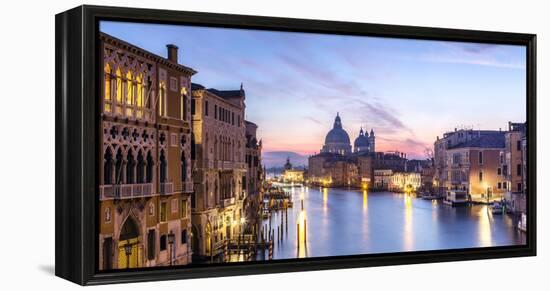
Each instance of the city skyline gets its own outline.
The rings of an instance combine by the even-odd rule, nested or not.
[[[432,147],[437,135],[463,126],[485,129],[504,129],[509,121],[525,122],[525,49],[520,46],[459,43],[455,42],[330,35],[149,24],[101,22],[101,31],[123,39],[161,56],[165,55],[165,44],[172,43],[180,47],[179,62],[198,71],[192,82],[219,89],[236,89],[243,81],[246,92],[247,118],[259,125],[258,136],[264,141],[264,152],[277,151],[290,151],[308,156],[319,151],[338,111],[342,117],[342,124],[353,142],[361,126],[366,130],[374,129],[377,137],[377,149],[382,151],[395,150],[405,152],[412,158],[423,157],[425,148]]]

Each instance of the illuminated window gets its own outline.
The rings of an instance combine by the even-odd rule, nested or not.
[[[166,114],[166,108],[165,110],[166,102],[166,87],[164,83],[162,82],[161,81],[159,88],[160,86],[159,93],[159,103],[158,101],[159,107],[159,115],[161,116],[165,116]]]
[[[123,92],[123,86],[122,73],[119,67],[116,71],[116,113],[118,114],[122,114]]]
[[[187,91],[185,87],[182,87],[180,95],[180,117],[182,120],[186,120],[187,102]]]
[[[180,216],[182,218],[187,218],[187,200],[183,200],[181,201]]]
[[[139,119],[143,117],[144,97],[144,91],[143,74],[140,74],[136,76],[135,90],[136,92],[136,104],[137,108],[136,115]]]
[[[106,64],[104,70],[105,68],[105,72],[104,97],[104,111],[107,112],[111,112],[111,101],[112,103],[111,90],[112,84],[111,80],[112,76],[111,75],[112,73],[111,68],[109,64]]]
[[[126,104],[126,115],[128,116],[132,116],[132,108],[134,104],[134,88],[132,80],[132,75],[131,71],[128,71],[124,80],[126,90],[125,94]]]

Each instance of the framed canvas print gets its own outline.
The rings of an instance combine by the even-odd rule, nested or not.
[[[526,256],[536,255],[535,35],[524,34],[233,15],[111,7],[83,6],[56,15],[56,275],[83,285],[389,265]]]

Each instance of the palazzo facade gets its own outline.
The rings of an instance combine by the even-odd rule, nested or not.
[[[191,216],[190,197],[193,190],[191,179],[191,118],[190,109],[191,76],[197,72],[192,69],[177,63],[178,48],[172,44],[167,46],[167,58],[156,55],[104,33],[99,35],[103,62],[101,94],[101,136],[99,204],[99,270],[175,265],[184,265],[191,262]]]
[[[236,237],[243,231],[245,216],[243,212],[243,202],[246,196],[245,186],[246,182],[245,146],[246,145],[244,116],[245,108],[245,93],[241,86],[240,90],[221,91],[214,89],[209,89],[197,84],[193,84],[192,93],[193,138],[192,143],[193,178],[195,193],[192,203],[193,243],[194,255],[200,260],[217,260],[223,253],[223,248],[226,241]]]

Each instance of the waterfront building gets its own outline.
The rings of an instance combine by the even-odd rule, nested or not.
[[[283,181],[286,183],[302,183],[304,182],[304,178],[305,170],[303,169],[294,169],[291,163],[290,162],[290,158],[287,157],[287,159],[285,165],[284,164]]]
[[[390,169],[375,169],[374,172],[374,185],[373,185],[375,190],[379,190],[383,191],[385,190],[389,190],[392,174],[393,176],[393,171]]]
[[[417,172],[395,172],[391,174],[389,188],[392,191],[397,192],[416,191],[421,185],[421,174]]]
[[[477,200],[493,200],[502,198],[506,190],[503,185],[505,178],[502,174],[501,161],[501,154],[505,149],[505,131],[461,129],[446,133],[440,140],[439,136],[434,144],[434,156],[435,168],[434,183],[442,193],[451,190],[459,190],[464,191],[469,194],[470,199]]]
[[[421,170],[421,186],[422,190],[431,193],[435,192],[434,191],[434,187],[433,183],[435,171],[435,169],[432,164],[428,167],[423,167]]]
[[[390,169],[395,172],[402,172],[406,171],[406,165],[407,163],[406,154],[401,152],[395,151],[390,151],[386,152],[375,152],[373,158],[373,167],[376,169]]]
[[[509,122],[508,126],[508,130],[505,134],[505,148],[501,153],[500,160],[501,166],[498,171],[505,179],[502,186],[506,191],[505,199],[510,202],[510,206],[513,211],[521,212],[525,212],[524,178],[525,178],[524,172],[526,169],[526,165],[524,162],[524,153],[525,149],[521,141],[525,140],[526,132],[526,123],[515,123]]]
[[[350,146],[348,133],[343,129],[341,117],[337,113],[333,127],[326,135],[325,142],[319,154],[308,157],[308,182],[312,184],[339,186],[349,186],[365,188],[377,188],[375,181],[375,170],[382,169],[397,171],[406,171],[406,154],[399,152],[375,152],[375,136],[373,128],[370,133],[364,132],[361,127],[359,133],[354,142],[353,153]],[[387,188],[388,181],[383,188]]]
[[[238,90],[223,91],[214,89],[208,89],[198,84],[192,84],[192,95],[191,112],[193,120],[192,151],[194,191],[192,202],[192,208],[193,252],[198,260],[214,260],[223,253],[223,248],[225,241],[235,237],[241,233],[244,221],[243,210],[243,203],[246,193],[246,172],[247,168],[245,163],[246,143],[244,118],[245,108],[245,93],[242,87]]]
[[[373,129],[371,129],[370,135],[370,137],[368,132],[364,132],[361,126],[360,131],[358,136],[355,140],[354,143],[354,147],[353,149],[354,153],[371,153],[375,152],[375,137]]]
[[[264,194],[263,183],[265,180],[265,172],[262,166],[262,162],[261,158],[262,152],[262,141],[257,139],[257,130],[258,126],[255,123],[245,120],[245,136],[246,140],[245,151],[245,161],[247,169],[242,185],[243,185],[245,193],[245,199],[243,204],[245,221],[247,226],[257,225],[261,222],[260,218],[261,204],[263,200],[263,192]],[[249,229],[245,229],[247,232]]]
[[[258,126],[255,123],[245,120],[246,155],[245,160],[247,168],[245,179],[243,185],[245,186],[246,196],[258,198],[261,201],[263,174],[263,170],[261,164],[262,142],[257,140],[257,135],[256,135]]]
[[[346,155],[350,154],[352,150],[348,133],[344,130],[342,124],[341,119],[338,113],[337,114],[332,129],[328,132],[325,138],[325,142],[321,150],[321,153],[333,153],[342,155]]]
[[[114,37],[101,33],[99,38],[102,64],[101,85],[100,145],[99,228],[99,270],[190,264],[192,260],[189,239],[191,231],[190,208],[190,196],[193,190],[191,181],[190,152],[191,123],[189,107],[191,78],[195,71],[178,63],[178,47],[168,44],[167,58],[156,55]]]

